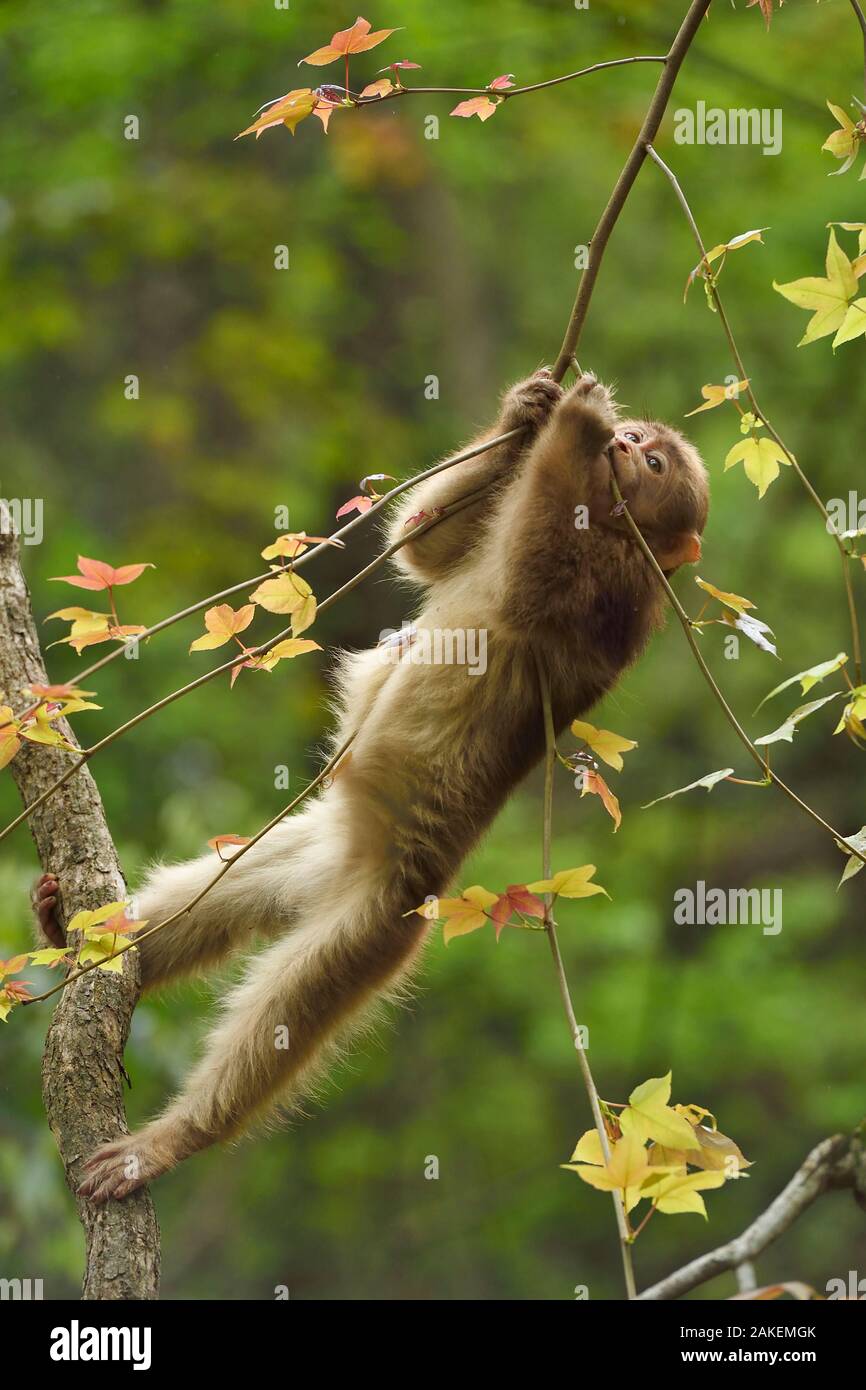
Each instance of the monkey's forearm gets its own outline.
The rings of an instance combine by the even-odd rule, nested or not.
[[[411,491],[390,528],[389,540],[403,540],[413,527],[468,496],[481,492],[480,498],[430,529],[415,541],[409,541],[399,552],[398,563],[409,572],[424,579],[438,578],[459,563],[470,550],[484,512],[492,509],[494,488],[503,481],[510,480],[544,420],[561,395],[561,390],[547,373],[539,373],[507,391],[497,423],[477,439],[476,444],[516,429],[522,431],[518,436],[445,470]]]

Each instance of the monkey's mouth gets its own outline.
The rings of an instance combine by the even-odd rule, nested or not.
[[[614,476],[621,492],[625,495],[627,490],[632,490],[640,475],[639,464],[628,442],[615,438],[606,451]]]

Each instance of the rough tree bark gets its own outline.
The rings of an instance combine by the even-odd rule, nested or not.
[[[92,970],[61,993],[46,1039],[42,1075],[44,1107],[61,1156],[70,1190],[75,1193],[82,1176],[82,1162],[95,1147],[128,1131],[123,1094],[123,1052],[141,985],[136,951],[124,954],[122,973]],[[126,897],[126,887],[95,782],[86,766],[32,816],[29,824],[43,869],[57,874],[62,889],[58,908],[64,924],[76,912]],[[82,1297],[89,1300],[157,1299],[160,1262],[159,1229],[149,1192],[143,1189],[124,1200],[99,1207],[77,1198],[78,1214],[85,1233],[86,1260]],[[19,563],[19,542],[8,510],[0,503],[0,686],[5,701],[20,711],[23,687],[47,681],[28,591]],[[70,753],[25,743],[9,766],[25,805],[33,801],[66,769]],[[75,743],[70,727],[61,721],[57,726]]]

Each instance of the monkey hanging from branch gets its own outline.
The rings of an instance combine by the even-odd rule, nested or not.
[[[591,708],[638,656],[663,619],[663,591],[611,497],[611,470],[632,516],[666,575],[699,558],[709,499],[706,470],[695,448],[676,430],[654,421],[620,421],[610,391],[587,373],[565,393],[546,368],[508,391],[490,438],[520,428],[520,435],[431,478],[409,492],[390,529],[393,540],[464,496],[480,492],[478,499],[402,546],[396,563],[425,590],[415,630],[486,631],[488,668],[479,680],[464,666],[384,659],[380,648],[343,656],[339,670],[340,716],[334,747],[355,732],[352,755],[330,786],[251,849],[190,913],[140,943],[144,988],[214,968],[258,935],[271,943],[251,959],[185,1084],[161,1115],[134,1133],[103,1146],[88,1159],[79,1193],[97,1202],[123,1197],[203,1148],[238,1135],[277,1102],[296,1102],[377,1000],[396,991],[417,962],[429,927],[413,908],[443,893],[512,790],[543,755],[544,739],[538,661],[548,673],[556,732]],[[184,864],[154,868],[136,898],[138,915],[156,923],[180,911],[212,878],[213,859],[209,854]],[[36,885],[39,926],[53,945],[64,944],[54,909],[61,886],[48,874]]]

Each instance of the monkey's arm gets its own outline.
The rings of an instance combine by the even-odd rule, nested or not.
[[[492,508],[493,500],[490,489],[500,480],[510,477],[540,428],[562,396],[562,390],[545,369],[513,387],[504,396],[500,415],[495,425],[475,442],[479,443],[514,429],[523,429],[521,435],[442,472],[409,492],[389,528],[389,543],[403,539],[413,528],[465,496],[483,489],[485,493],[480,499],[432,527],[415,541],[410,541],[397,552],[396,563],[414,578],[427,582],[437,579],[456,566],[473,547],[481,519]]]
[[[585,563],[587,547],[593,547],[597,525],[607,523],[613,503],[605,451],[615,432],[617,415],[610,391],[590,375],[585,375],[563,398],[533,446],[518,477],[502,498],[493,533],[488,541],[485,561],[502,615],[511,626],[526,630],[541,617],[553,620],[571,610],[578,589],[580,572],[590,569]]]

